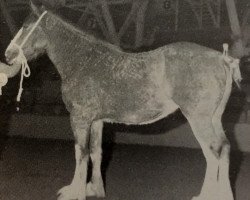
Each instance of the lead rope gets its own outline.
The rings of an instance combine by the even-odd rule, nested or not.
[[[21,97],[23,90],[23,80],[25,76],[26,78],[30,76],[31,74],[30,68],[27,62],[27,60],[23,53],[23,52],[20,47],[18,47],[19,49],[19,58],[17,59],[20,59],[21,65],[21,76],[20,80],[19,89],[17,97],[17,101],[20,102]]]
[[[14,60],[17,61],[19,63],[21,63],[21,69],[22,67],[21,74],[19,89],[17,97],[17,102],[20,102],[21,97],[23,90],[23,81],[24,77],[28,78],[31,74],[30,68],[28,64],[27,60],[23,52],[22,48],[36,28],[44,16],[47,12],[48,11],[44,11],[38,19],[30,31],[24,39],[20,46],[16,42],[19,37],[20,37],[23,31],[23,28],[20,29],[14,38],[11,42],[7,50],[13,48],[17,48],[19,53],[16,59]],[[17,111],[19,111],[19,107],[17,107]]]

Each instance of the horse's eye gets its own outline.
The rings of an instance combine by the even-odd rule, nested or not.
[[[26,29],[30,26],[27,24],[23,24],[23,28]]]

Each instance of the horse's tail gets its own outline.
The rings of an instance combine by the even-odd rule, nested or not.
[[[223,44],[223,59],[224,65],[228,67],[230,71],[230,74],[232,78],[236,84],[239,89],[241,88],[240,83],[242,79],[242,78],[239,66],[240,62],[239,59],[231,58],[233,57],[228,56],[228,44]]]

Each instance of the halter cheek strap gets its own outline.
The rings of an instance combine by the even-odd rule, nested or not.
[[[21,71],[21,76],[19,90],[17,97],[17,101],[19,102],[20,101],[23,89],[22,84],[23,86],[23,78],[25,77],[29,77],[31,73],[30,68],[27,62],[27,60],[23,52],[22,48],[36,28],[44,16],[47,12],[48,11],[44,11],[38,19],[32,28],[26,36],[20,45],[17,44],[17,40],[21,35],[23,31],[23,28],[20,29],[14,38],[11,42],[7,49],[8,50],[17,48],[19,53],[15,60],[16,61],[19,63],[21,63],[22,70]]]
[[[20,47],[21,49],[23,46],[27,41],[38,25],[44,16],[46,13],[47,15],[47,11],[44,11],[40,16],[32,28],[26,36],[20,45],[17,45],[16,40],[17,42],[17,40],[21,35],[23,31],[23,28],[20,29],[14,38],[11,42],[10,46],[7,48],[9,48],[14,44]]]

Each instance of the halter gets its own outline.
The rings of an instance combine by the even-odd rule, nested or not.
[[[27,60],[23,52],[22,48],[36,28],[41,21],[44,16],[47,12],[48,11],[44,11],[38,19],[32,28],[19,46],[16,42],[17,40],[21,35],[23,31],[23,28],[20,29],[14,38],[11,42],[7,50],[14,48],[18,48],[19,52],[17,53],[19,53],[15,60],[19,61],[21,63],[21,67],[22,67],[20,83],[19,90],[17,97],[17,101],[20,102],[21,97],[23,89],[22,84],[23,86],[23,78],[25,77],[29,77],[31,73],[30,68],[27,62]]]

